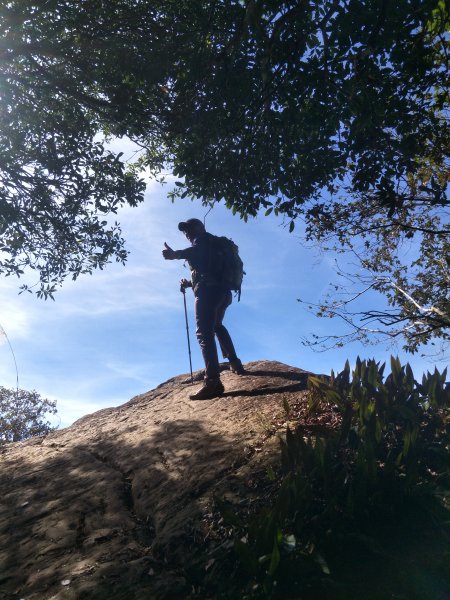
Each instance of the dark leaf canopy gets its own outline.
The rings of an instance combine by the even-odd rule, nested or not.
[[[395,235],[417,240],[432,256],[434,243],[442,250],[448,231],[449,125],[448,121],[449,11],[447,0],[286,0],[13,0],[0,6],[0,226],[2,234],[1,272],[18,272],[28,264],[38,269],[44,282],[60,281],[67,272],[76,274],[104,264],[111,257],[126,258],[118,228],[105,225],[104,217],[123,203],[135,204],[142,199],[143,185],[134,175],[143,166],[155,175],[168,166],[181,181],[172,195],[200,199],[205,203],[221,201],[245,219],[263,209],[287,216],[292,232],[296,217],[304,218],[309,238],[333,236],[337,245],[351,244],[358,226],[366,226],[362,236],[373,250],[381,243],[386,251]],[[131,137],[143,150],[135,169],[126,170],[120,159],[104,151],[98,134]],[[385,236],[371,235],[382,228]]]
[[[86,143],[101,126],[117,135],[129,135],[147,148],[146,161],[155,169],[170,162],[192,195],[211,201],[223,199],[242,214],[254,214],[260,206],[274,201],[280,211],[295,216],[297,208],[326,188],[332,190],[348,177],[353,191],[377,190],[380,202],[396,207],[395,189],[400,178],[418,170],[418,162],[432,160],[437,168],[442,166],[447,150],[449,127],[442,111],[447,98],[448,57],[445,42],[447,7],[442,0],[311,1],[307,2],[163,0],[98,0],[29,2],[8,2],[1,8],[2,110],[16,145],[38,145],[36,162],[59,176],[62,156],[72,159],[62,141],[74,131]]]

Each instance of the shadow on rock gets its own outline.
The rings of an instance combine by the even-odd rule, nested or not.
[[[0,558],[0,599],[7,600],[24,597],[28,599],[57,598],[150,598],[160,585],[180,587],[182,583],[174,576],[171,581],[167,562],[181,562],[191,546],[202,542],[201,516],[206,500],[202,497],[230,467],[232,455],[238,456],[242,449],[236,441],[206,431],[202,424],[194,420],[178,420],[164,423],[148,439],[136,439],[134,443],[102,436],[90,443],[69,445],[47,444],[44,439],[29,442],[31,453],[30,460],[23,458],[3,461],[0,477],[2,493],[0,520],[1,553]]]

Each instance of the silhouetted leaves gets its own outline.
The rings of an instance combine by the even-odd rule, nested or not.
[[[323,436],[306,435],[302,422],[296,429],[288,428],[285,439],[281,441],[281,467],[279,488],[266,508],[242,524],[226,519],[234,527],[236,557],[246,572],[224,586],[223,598],[241,595],[249,598],[324,597],[355,597],[352,587],[367,568],[374,586],[373,575],[381,565],[401,560],[409,551],[402,543],[401,550],[390,547],[386,540],[399,536],[403,543],[406,532],[425,527],[428,535],[430,528],[445,547],[444,521],[449,517],[445,507],[450,487],[448,419],[450,404],[450,385],[445,382],[446,372],[426,373],[421,384],[415,381],[410,365],[402,366],[397,357],[391,357],[391,374],[384,376],[384,366],[372,360],[357,360],[352,373],[348,361],[343,371],[330,377],[309,377],[312,399],[310,411],[333,410],[340,414],[340,425]],[[361,583],[358,589],[361,596],[383,597],[385,588],[393,593],[402,578],[395,573],[373,590]],[[340,590],[338,595],[325,596],[333,586]],[[409,588],[414,596],[416,589],[412,581]]]
[[[316,240],[331,235],[344,245],[360,234],[363,226],[375,231],[384,224],[395,242],[400,227],[406,238],[414,236],[424,208],[447,205],[445,161],[448,155],[448,124],[444,114],[448,90],[447,5],[437,0],[403,0],[392,5],[385,2],[253,2],[117,0],[112,8],[100,0],[73,2],[62,0],[40,3],[13,0],[0,7],[1,97],[0,216],[3,250],[0,272],[20,275],[27,266],[39,271],[42,296],[51,296],[63,279],[103,266],[112,256],[123,262],[126,256],[118,227],[104,224],[103,216],[115,212],[122,203],[134,205],[142,199],[143,186],[136,175],[142,167],[157,175],[168,167],[180,179],[171,196],[198,198],[208,205],[219,200],[245,220],[260,210],[286,216],[289,231],[293,231],[296,217],[305,218],[307,235]],[[131,137],[143,151],[127,173],[120,159],[102,151],[98,134]],[[386,236],[384,243],[387,254],[391,247]]]

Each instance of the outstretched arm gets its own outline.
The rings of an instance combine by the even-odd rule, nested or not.
[[[165,241],[164,245],[165,247],[162,252],[163,256],[166,260],[171,260],[181,258],[178,254],[179,251],[173,250]]]
[[[185,249],[179,250],[173,250],[165,241],[164,245],[165,247],[162,252],[163,256],[166,260],[180,259],[189,261],[193,258],[193,254],[195,254],[195,249],[193,246]]]

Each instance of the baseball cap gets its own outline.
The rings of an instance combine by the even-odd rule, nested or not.
[[[204,229],[204,225],[203,222],[198,219],[194,218],[190,218],[192,219],[189,219],[185,222],[180,222],[178,225],[178,229],[183,232],[185,232],[193,229],[197,229],[199,228]]]

